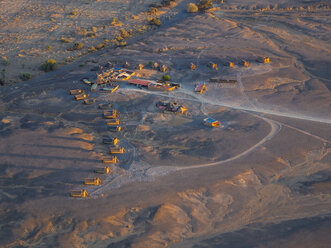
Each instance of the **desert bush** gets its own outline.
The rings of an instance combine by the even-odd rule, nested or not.
[[[54,59],[50,59],[46,61],[41,65],[40,69],[46,72],[52,71],[55,70],[57,65],[56,66],[56,61]]]
[[[151,15],[156,15],[158,12],[157,8],[151,8],[148,10],[148,14]]]
[[[96,33],[97,32],[97,28],[96,27],[92,27],[91,29],[92,33]]]
[[[61,40],[61,42],[65,43],[69,43],[71,42],[67,39],[62,37]]]
[[[105,46],[104,43],[100,43],[100,44],[96,46],[96,49],[101,49]]]
[[[124,40],[123,39],[123,37],[121,36],[117,36],[114,38],[118,41]]]
[[[119,26],[123,24],[119,21],[118,20],[117,16],[116,18],[115,16],[112,20],[111,25],[114,26]]]
[[[125,29],[121,29],[120,31],[121,37],[126,38],[130,36],[130,35]]]
[[[112,20],[112,24],[114,24],[118,23],[118,18],[116,17],[115,16]]]
[[[152,25],[161,26],[161,22],[159,18],[155,17],[153,18],[148,22]]]
[[[120,42],[119,42],[118,46],[121,47],[123,47],[127,45],[126,41],[122,41]]]
[[[77,12],[75,11],[73,11],[69,13],[69,15],[74,16],[78,15],[77,14]]]
[[[88,52],[92,52],[96,51],[96,48],[93,46],[91,46],[88,50]]]
[[[32,77],[30,73],[22,73],[19,77],[21,80],[26,81],[31,79]]]
[[[170,81],[170,76],[168,75],[163,75],[162,78],[162,80],[166,81]]]
[[[196,13],[198,11],[198,7],[193,3],[189,3],[187,6],[187,12],[190,13]]]
[[[74,43],[74,44],[72,49],[75,50],[79,50],[83,48],[84,47],[83,43],[79,43],[78,42]]]
[[[212,0],[200,0],[197,6],[198,6],[199,10],[206,10],[212,7],[213,7],[213,5]]]

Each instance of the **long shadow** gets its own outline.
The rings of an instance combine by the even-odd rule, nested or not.
[[[35,155],[31,154],[29,155],[25,154],[11,153],[0,153],[0,158],[1,156],[14,157],[30,158],[35,159],[52,159],[59,160],[74,161],[89,162],[93,163],[98,162],[100,162],[100,160],[94,159],[76,158],[72,157],[49,156],[41,155]]]
[[[86,140],[79,138],[71,137],[57,136],[47,136],[50,138],[57,139],[61,139],[75,141],[82,141],[87,142]]]
[[[62,149],[69,150],[86,151],[90,151],[79,147],[73,147],[65,146],[51,145],[47,145],[31,144],[25,144],[23,145],[33,147],[47,148]]]
[[[93,168],[88,169],[76,168],[59,168],[49,167],[45,167],[39,166],[41,167],[28,165],[27,166],[23,165],[17,165],[11,164],[6,166],[8,167],[7,168],[25,169],[31,170],[35,170],[52,171],[58,171],[73,172],[77,172],[78,169],[80,173],[81,172],[89,172],[93,171]],[[0,166],[1,168],[1,164]]]

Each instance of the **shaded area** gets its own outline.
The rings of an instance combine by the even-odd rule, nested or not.
[[[244,229],[237,231],[225,234],[198,242],[194,245],[184,247],[203,248],[242,248],[267,247],[271,248],[276,247],[298,247],[305,248],[312,247],[327,248],[331,242],[331,236],[328,235],[331,227],[331,215],[316,217],[288,221],[277,224],[262,225],[258,224],[250,225]]]

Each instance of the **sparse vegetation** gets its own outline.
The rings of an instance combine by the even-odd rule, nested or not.
[[[162,78],[163,81],[170,81],[170,76],[168,75],[163,75]]]
[[[73,11],[68,14],[71,16],[76,16],[77,14],[77,12],[75,11]]]
[[[104,43],[102,43],[98,45],[97,44],[96,49],[100,49],[104,48],[105,44],[104,46]]]
[[[97,28],[96,27],[92,27],[91,29],[92,33],[96,33],[97,32]]]
[[[88,52],[92,52],[96,51],[96,48],[93,46],[91,46],[88,50]]]
[[[80,50],[84,47],[83,43],[79,43],[78,42],[74,43],[74,44],[72,48],[74,50]]]
[[[148,12],[149,15],[156,15],[158,13],[158,9],[153,7],[149,9]]]
[[[130,35],[125,29],[121,29],[120,31],[121,37],[126,38],[130,36]]]
[[[190,13],[195,13],[199,10],[197,6],[193,3],[189,3],[187,6],[187,12]]]
[[[122,24],[120,21],[119,22],[117,17],[114,17],[112,20],[111,25],[114,26],[121,26]]]
[[[70,40],[62,37],[61,40],[61,42],[66,43],[70,43]]]
[[[54,59],[50,59],[46,61],[41,65],[40,69],[46,72],[52,71],[56,69],[57,65],[55,60]]]
[[[21,80],[26,81],[31,79],[32,77],[30,73],[22,73],[19,77]]]
[[[122,41],[117,44],[119,45],[117,46],[122,47],[127,45],[126,41]]]
[[[149,23],[152,25],[161,26],[161,22],[159,18],[155,17],[151,19],[150,18]]]
[[[123,39],[123,37],[121,36],[117,36],[114,38],[118,41],[122,41]]]
[[[198,4],[198,6],[197,4],[199,10],[206,10],[213,7],[213,5],[212,0],[200,0]]]

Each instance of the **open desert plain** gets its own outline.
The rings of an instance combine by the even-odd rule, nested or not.
[[[0,247],[58,247],[157,248],[161,247],[194,248],[331,247],[331,1],[303,0],[189,0],[76,0],[0,0]],[[200,92],[195,92],[202,84],[206,88]],[[219,123],[215,128],[207,123]]]

